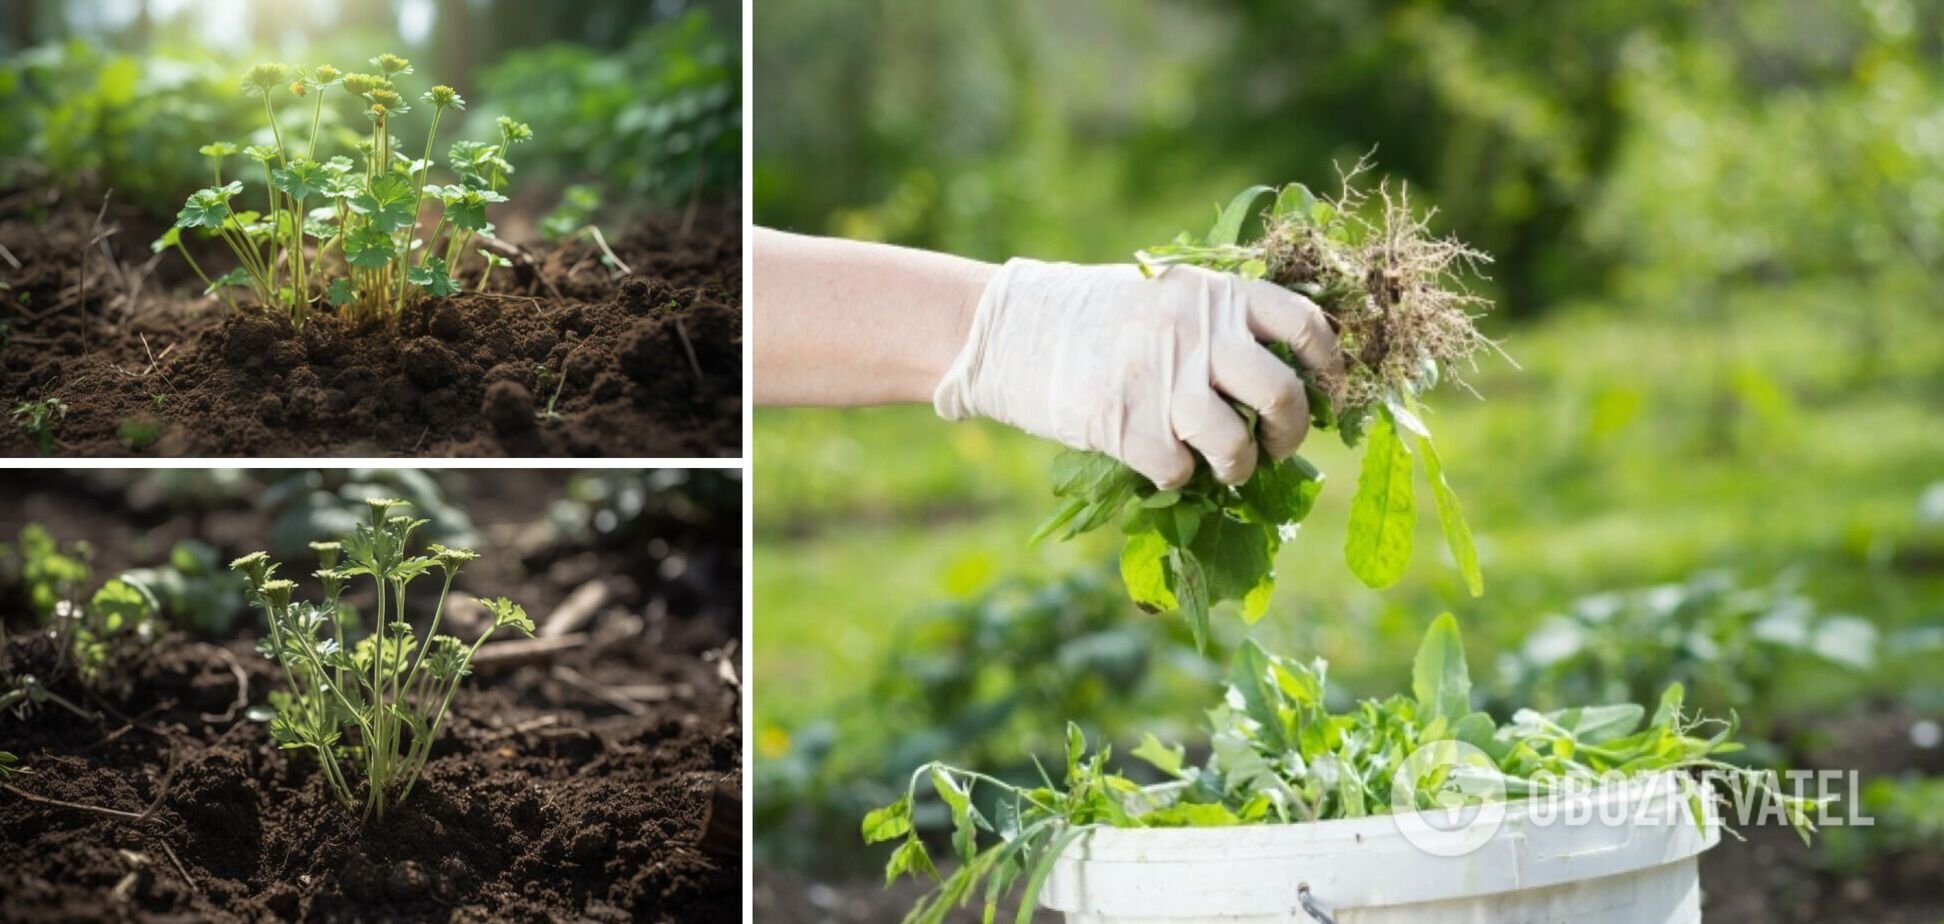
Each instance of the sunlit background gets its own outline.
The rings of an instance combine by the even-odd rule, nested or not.
[[[1356,585],[1341,556],[1356,457],[1324,436],[1303,449],[1330,476],[1318,509],[1280,556],[1276,602],[1252,635],[1287,653],[1326,656],[1344,697],[1406,690],[1409,656],[1429,619],[1448,608],[1462,620],[1483,702],[1503,719],[1515,706],[1641,698],[1679,678],[1706,709],[1738,712],[1761,761],[1869,770],[1878,828],[1831,833],[1814,852],[1763,835],[1710,856],[1711,920],[1937,920],[1944,911],[1944,757],[1936,732],[1944,706],[1944,280],[1944,2],[1899,0],[1687,2],[1132,2],[925,4],[799,0],[755,12],[754,218],[763,225],[925,246],[986,259],[1128,260],[1134,249],[1206,227],[1215,206],[1249,183],[1331,183],[1333,166],[1367,152],[1449,231],[1497,256],[1483,289],[1500,303],[1488,326],[1518,364],[1487,360],[1472,381],[1483,397],[1437,394],[1431,421],[1481,547],[1488,592],[1469,599],[1428,521],[1404,582],[1381,594]],[[783,919],[894,919],[913,894],[880,892],[883,856],[858,842],[858,817],[932,757],[1026,780],[1070,718],[1127,749],[1147,730],[1188,740],[1212,688],[1179,623],[1131,610],[1110,566],[1117,536],[1030,548],[1024,540],[1051,506],[1047,469],[1056,448],[997,426],[941,424],[925,407],[853,411],[759,410],[754,434],[756,679],[755,729],[760,906]],[[1238,617],[1217,612],[1222,652],[1244,634]]]
[[[504,114],[533,125],[535,141],[522,147],[508,234],[533,236],[540,217],[558,206],[599,200],[598,212],[620,218],[701,198],[713,201],[737,196],[741,184],[740,6],[730,0],[568,0],[542,3],[507,0],[86,0],[77,2],[0,2],[0,182],[10,187],[50,180],[76,193],[115,190],[117,200],[170,215],[188,192],[207,182],[207,163],[196,150],[212,140],[243,145],[271,138],[259,102],[242,94],[238,78],[249,65],[266,59],[306,67],[329,63],[348,71],[371,70],[368,59],[387,51],[412,59],[416,72],[399,82],[409,102],[435,83],[456,87],[469,108],[441,122],[440,138],[494,139],[493,118]],[[347,143],[365,123],[341,93],[324,109],[325,135]],[[287,105],[280,116],[292,129],[309,130],[308,113]],[[423,132],[427,110],[407,116],[410,131]]]

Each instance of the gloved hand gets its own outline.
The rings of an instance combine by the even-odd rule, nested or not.
[[[1341,377],[1338,341],[1318,306],[1272,283],[1181,265],[1149,280],[1133,265],[1075,265],[1013,259],[992,276],[976,309],[966,344],[935,390],[934,407],[947,420],[985,416],[1076,448],[1107,452],[1166,490],[1184,485],[1195,469],[1189,446],[1206,458],[1219,481],[1237,485],[1251,476],[1259,456],[1250,431],[1222,395],[1257,410],[1263,449],[1278,460],[1294,452],[1308,431],[1308,400],[1297,374],[1257,341],[1282,341],[1310,373]]]

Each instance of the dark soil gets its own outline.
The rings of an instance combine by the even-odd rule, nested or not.
[[[603,265],[598,247],[584,240],[532,248],[532,264],[496,270],[486,293],[471,292],[478,257],[458,273],[469,292],[409,305],[395,323],[346,324],[321,302],[301,331],[281,313],[249,308],[229,317],[174,251],[154,256],[147,245],[164,227],[155,219],[117,208],[58,199],[36,190],[0,196],[0,243],[22,264],[18,269],[0,258],[0,317],[10,328],[0,354],[0,382],[13,401],[58,397],[68,409],[52,428],[58,455],[291,456],[340,455],[726,457],[741,454],[741,212],[734,206],[703,208],[684,231],[684,215],[648,219],[612,244],[632,275],[618,276]],[[36,439],[11,421],[0,432],[0,454],[36,455]],[[212,274],[234,262],[225,250],[198,246],[197,261]],[[554,416],[539,420],[558,387]]]
[[[41,797],[150,815],[136,821],[0,794],[0,919],[12,921],[129,920],[735,920],[740,914],[741,859],[706,834],[715,814],[735,813],[741,774],[740,688],[732,667],[740,581],[734,510],[723,525],[663,522],[650,526],[708,579],[653,564],[648,545],[535,539],[537,521],[562,490],[561,473],[474,472],[451,487],[492,540],[459,584],[480,595],[513,595],[539,619],[589,577],[608,581],[614,597],[589,626],[590,645],[547,663],[480,669],[454,702],[455,713],[410,801],[369,827],[333,801],[310,756],[276,749],[263,726],[232,712],[239,697],[258,703],[280,682],[249,640],[199,640],[173,632],[134,675],[131,695],[117,703],[91,699],[70,685],[61,691],[105,713],[97,723],[44,703],[25,718],[0,715],[0,743],[33,771],[0,782]],[[0,498],[0,529],[10,533],[51,505],[73,515],[47,524],[65,539],[87,538],[97,549],[98,575],[146,524],[179,531],[185,518],[114,505],[120,472],[79,476],[44,474]],[[51,658],[9,602],[7,657],[14,671],[48,671]],[[254,508],[232,503],[217,512],[227,531],[245,534]],[[626,708],[588,690],[649,689]]]

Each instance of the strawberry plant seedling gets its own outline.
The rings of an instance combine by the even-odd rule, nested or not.
[[[1210,756],[1195,766],[1182,748],[1148,735],[1131,753],[1158,771],[1164,782],[1145,786],[1110,770],[1111,748],[1103,745],[1091,754],[1080,728],[1068,724],[1061,783],[1043,773],[1040,786],[1018,786],[975,771],[929,763],[915,770],[903,797],[864,816],[861,833],[867,843],[899,842],[886,865],[887,884],[902,875],[933,877],[941,883],[905,917],[909,922],[936,922],[978,897],[991,921],[1001,898],[1020,888],[1019,920],[1027,921],[1052,863],[1068,845],[1094,827],[1167,828],[1296,823],[1389,814],[1395,806],[1418,810],[1482,804],[1481,790],[1511,802],[1654,774],[1677,773],[1697,826],[1706,822],[1701,800],[1720,798],[1721,790],[1758,792],[1776,800],[1805,842],[1815,829],[1811,813],[1824,803],[1785,792],[1773,773],[1726,764],[1720,757],[1738,751],[1734,724],[1689,715],[1680,684],[1669,685],[1652,714],[1638,704],[1577,707],[1544,713],[1522,708],[1505,724],[1470,708],[1471,684],[1456,620],[1447,614],[1434,621],[1416,653],[1410,694],[1363,700],[1345,712],[1330,712],[1325,695],[1326,663],[1279,657],[1248,641],[1238,650],[1223,694],[1206,714]],[[959,868],[942,877],[914,828],[914,805],[927,784],[948,811]],[[1439,742],[1463,742],[1485,755],[1491,766],[1462,765],[1399,782],[1397,770],[1406,756]],[[974,802],[982,785],[997,794],[989,818]]]
[[[1420,412],[1419,399],[1487,343],[1474,327],[1472,314],[1488,304],[1464,288],[1460,276],[1487,259],[1459,242],[1432,237],[1405,197],[1381,186],[1374,197],[1356,188],[1361,163],[1344,177],[1336,198],[1319,198],[1301,184],[1253,187],[1234,197],[1205,236],[1181,235],[1172,243],[1138,253],[1143,272],[1153,275],[1183,263],[1272,281],[1315,301],[1338,334],[1346,374],[1329,382],[1303,372],[1313,427],[1335,431],[1346,446],[1364,445],[1363,467],[1352,503],[1344,557],[1354,574],[1373,589],[1393,585],[1409,561],[1415,526],[1414,469],[1422,462],[1447,542],[1471,594],[1483,593],[1483,579],[1473,538]],[[1181,611],[1205,648],[1210,608],[1224,600],[1240,600],[1244,618],[1252,623],[1266,612],[1274,586],[1274,556],[1309,514],[1323,485],[1323,473],[1300,456],[1262,460],[1246,484],[1221,485],[1204,462],[1181,489],[1162,491],[1119,461],[1100,453],[1066,451],[1053,464],[1053,491],[1063,501],[1033,536],[1065,539],[1123,520],[1122,576],[1133,601],[1149,611]],[[1263,197],[1271,197],[1258,239],[1239,242],[1244,227]],[[1271,349],[1294,368],[1293,354],[1275,344]],[[1252,428],[1253,412],[1237,407]]]
[[[413,533],[427,521],[392,513],[407,504],[399,500],[373,499],[367,502],[368,519],[340,541],[313,543],[321,568],[314,573],[325,590],[322,603],[295,600],[295,582],[274,577],[277,567],[264,552],[253,553],[230,564],[249,579],[248,600],[266,613],[271,634],[258,647],[281,667],[288,688],[270,694],[272,737],[282,748],[313,751],[336,798],[348,808],[360,806],[366,820],[382,820],[388,807],[404,802],[422,771],[454,696],[478,649],[499,629],[530,635],[535,627],[521,607],[503,598],[485,602],[493,621],[471,646],[437,631],[454,578],[476,553],[433,544],[424,555],[409,554]],[[377,593],[371,634],[347,648],[343,593],[353,578],[369,577]],[[426,638],[418,643],[406,618],[406,592],[413,581],[436,571],[442,582]]]
[[[347,73],[328,65],[298,71],[281,64],[259,64],[244,75],[243,91],[261,99],[275,144],[243,147],[263,185],[263,212],[238,209],[235,204],[246,188],[242,176],[224,182],[224,160],[238,153],[237,145],[217,141],[199,149],[211,161],[214,184],[189,195],[174,227],[151,245],[157,253],[175,247],[212,293],[236,310],[230,288],[249,288],[260,305],[282,307],[300,327],[318,297],[356,317],[385,318],[398,314],[412,290],[437,299],[457,293],[459,263],[473,234],[492,234],[485,208],[507,200],[501,189],[514,170],[505,157],[510,145],[532,139],[530,127],[502,116],[498,121],[500,143],[455,142],[447,158],[455,183],[431,185],[432,157],[443,115],[467,108],[464,98],[449,86],[433,86],[418,98],[431,111],[422,157],[410,159],[393,131],[411,110],[395,81],[414,72],[409,61],[389,53],[370,59],[377,73]],[[324,100],[335,91],[356,100],[371,126],[370,136],[359,141],[355,158],[341,154],[318,160]],[[190,228],[225,242],[240,266],[219,278],[209,277],[182,245],[181,232]],[[311,137],[301,145],[286,140],[276,112],[276,100],[286,93],[301,102],[310,97]],[[427,199],[441,202],[442,213],[430,236],[419,239],[420,214]],[[331,276],[333,262],[340,264],[342,275]],[[440,238],[450,224],[441,256]]]

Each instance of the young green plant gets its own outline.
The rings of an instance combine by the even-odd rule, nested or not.
[[[54,422],[67,416],[67,405],[57,397],[48,397],[37,400],[24,400],[17,403],[12,412],[12,417],[22,429],[35,441],[38,453],[43,456],[51,455],[55,449]]]
[[[159,604],[151,590],[127,574],[104,582],[84,601],[84,590],[91,582],[90,549],[82,542],[63,546],[38,522],[24,526],[16,543],[0,548],[0,562],[26,592],[28,604],[53,646],[56,661],[44,681],[28,674],[9,678],[0,696],[0,712],[24,704],[50,703],[91,719],[93,715],[47,685],[60,685],[72,676],[83,690],[102,696],[124,696],[128,692],[133,669],[160,635]]]
[[[1371,588],[1395,584],[1410,559],[1416,520],[1414,472],[1420,459],[1448,545],[1471,594],[1482,594],[1483,579],[1473,538],[1420,411],[1419,399],[1487,343],[1473,325],[1473,314],[1488,304],[1465,288],[1460,277],[1487,258],[1455,240],[1432,237],[1405,197],[1381,186],[1374,197],[1356,188],[1362,163],[1342,177],[1341,193],[1321,199],[1301,184],[1251,187],[1234,198],[1203,237],[1183,233],[1174,242],[1138,253],[1143,272],[1153,275],[1183,263],[1273,281],[1317,302],[1338,334],[1346,372],[1341,380],[1321,381],[1304,373],[1313,427],[1336,432],[1346,446],[1364,445],[1362,469],[1351,508],[1344,558],[1355,575]],[[1244,618],[1252,623],[1266,612],[1273,591],[1275,555],[1311,511],[1325,477],[1303,457],[1261,461],[1251,479],[1237,487],[1218,483],[1204,462],[1181,489],[1162,491],[1126,466],[1104,454],[1067,451],[1053,463],[1053,491],[1063,501],[1032,537],[1066,539],[1123,520],[1122,576],[1131,596],[1144,610],[1181,612],[1205,648],[1211,607],[1224,600],[1240,601]],[[1244,244],[1240,237],[1262,198],[1271,197],[1259,237]],[[1294,368],[1291,353],[1278,345],[1271,348]],[[1252,428],[1254,414],[1237,407]]]
[[[265,612],[271,633],[258,647],[282,668],[287,688],[270,694],[272,737],[282,748],[313,751],[334,794],[348,809],[361,806],[364,819],[375,822],[408,797],[423,769],[455,694],[480,648],[501,629],[530,636],[534,626],[521,607],[503,598],[483,602],[493,621],[470,646],[453,636],[437,634],[452,584],[462,566],[478,557],[474,551],[431,545],[422,556],[410,553],[413,534],[428,521],[393,513],[407,503],[389,498],[367,501],[368,519],[338,541],[313,543],[321,568],[314,573],[324,589],[321,603],[296,600],[296,582],[274,577],[278,566],[262,551],[237,559],[230,567],[248,577],[248,600]],[[347,649],[343,592],[357,578],[369,578],[376,593],[372,632]],[[418,642],[407,619],[406,595],[413,581],[436,572],[441,586],[425,638]]]
[[[223,159],[239,151],[233,143],[215,142],[199,149],[212,160],[213,185],[189,195],[174,228],[151,246],[158,252],[175,246],[208,288],[235,310],[229,287],[251,288],[259,305],[281,307],[301,327],[319,296],[352,318],[395,318],[414,291],[439,299],[459,291],[454,275],[472,233],[491,234],[486,206],[507,201],[500,188],[513,171],[503,156],[509,145],[532,138],[530,127],[502,116],[499,120],[500,144],[455,141],[448,159],[456,183],[430,185],[433,153],[444,114],[466,109],[465,100],[451,86],[433,86],[419,97],[432,110],[422,157],[414,160],[398,150],[397,120],[412,111],[395,81],[413,73],[411,62],[390,53],[370,59],[377,73],[346,73],[328,64],[301,72],[277,63],[253,66],[243,78],[244,92],[261,98],[274,144],[249,146],[242,151],[262,167],[266,212],[238,211],[232,203],[246,190],[242,178],[223,181]],[[326,98],[335,90],[355,100],[372,129],[357,143],[357,159],[342,154],[318,160]],[[188,228],[223,241],[237,258],[238,268],[212,280],[194,260],[179,235]],[[311,101],[310,138],[301,148],[287,144],[274,101],[283,92]],[[422,209],[428,198],[443,204],[440,219],[429,238],[418,238]],[[432,256],[449,223],[444,256]]]

